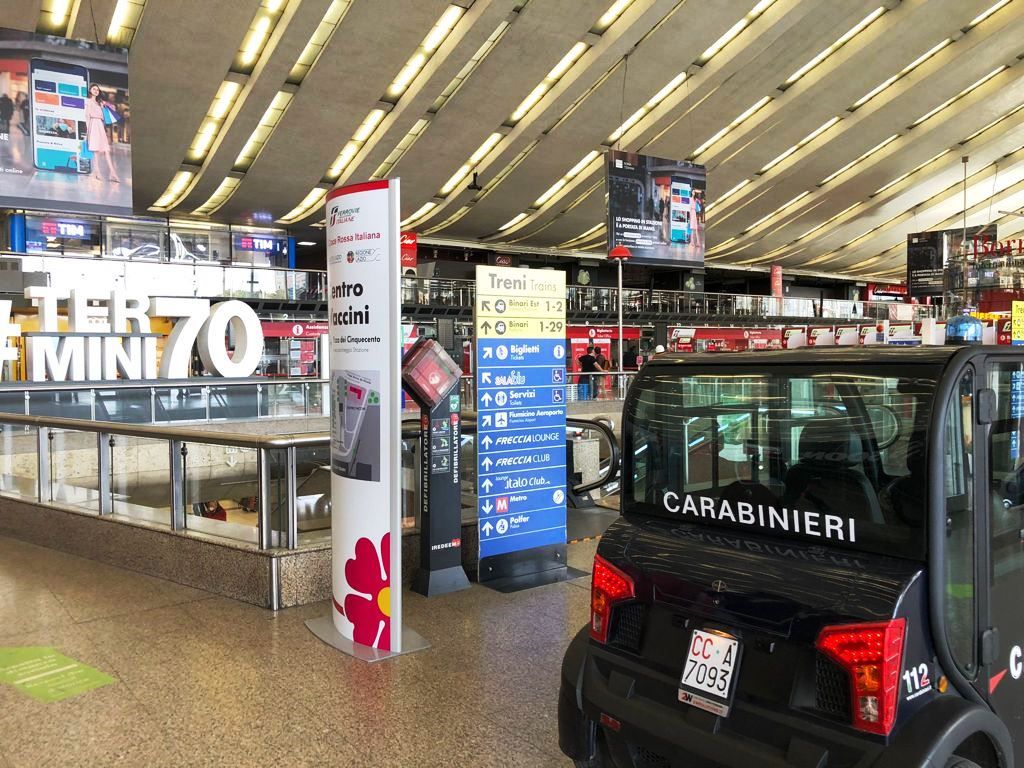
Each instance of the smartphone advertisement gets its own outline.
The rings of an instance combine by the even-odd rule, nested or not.
[[[609,248],[622,244],[631,250],[634,261],[640,263],[700,266],[704,262],[705,242],[706,171],[702,165],[613,150],[607,151],[608,222]]]
[[[0,207],[18,207],[126,215],[132,213],[130,113],[126,49],[110,48],[84,42],[0,28]]]

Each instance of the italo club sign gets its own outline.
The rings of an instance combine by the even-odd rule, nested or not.
[[[26,287],[23,295],[38,307],[38,331],[23,331],[21,325],[12,322],[12,301],[0,301],[0,361],[20,361],[20,348],[11,345],[11,339],[24,338],[26,377],[32,381],[77,381],[175,379],[190,377],[193,350],[197,351],[207,371],[221,377],[240,378],[251,376],[261,357],[264,338],[260,322],[253,308],[235,299],[212,304],[206,299],[174,297],[151,297],[115,289],[105,294],[83,289],[68,290],[50,286]],[[174,322],[157,363],[158,340],[162,334],[152,332],[152,319],[161,318]],[[58,308],[67,301],[67,330],[60,329]],[[230,327],[235,349],[229,352],[226,342]]]

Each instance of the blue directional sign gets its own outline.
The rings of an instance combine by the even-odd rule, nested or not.
[[[476,371],[477,395],[477,488],[481,559],[566,543],[566,452],[565,448],[566,402],[564,273],[480,266],[477,270]]]

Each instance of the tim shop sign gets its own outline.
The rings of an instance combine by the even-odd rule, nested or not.
[[[11,322],[12,301],[0,301],[0,361],[19,361],[19,348],[10,346],[10,339],[24,337],[27,375],[30,381],[91,381],[123,379],[186,378],[190,376],[192,351],[196,348],[207,370],[220,377],[248,377],[255,371],[263,350],[263,333],[255,311],[242,301],[230,300],[212,304],[203,298],[155,297],[127,293],[119,288],[102,295],[92,290],[34,286],[24,289],[24,295],[38,307],[39,330],[22,333],[21,325]],[[162,335],[151,331],[151,318],[157,317],[175,321],[157,367],[157,339]],[[67,300],[68,332],[58,328],[58,304]],[[234,353],[227,351],[225,341],[230,325],[234,336]]]

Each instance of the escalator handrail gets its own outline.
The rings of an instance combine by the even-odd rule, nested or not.
[[[618,439],[611,427],[606,422],[569,416],[566,420],[567,425],[575,428],[599,431],[604,435],[609,445],[609,457],[607,471],[599,478],[588,483],[583,483],[573,487],[573,492],[578,494],[597,489],[618,478],[620,469],[620,451]],[[403,440],[419,439],[421,434],[420,419],[403,419],[401,436]],[[476,434],[477,428],[477,416],[475,412],[463,414],[460,429],[463,434]]]

